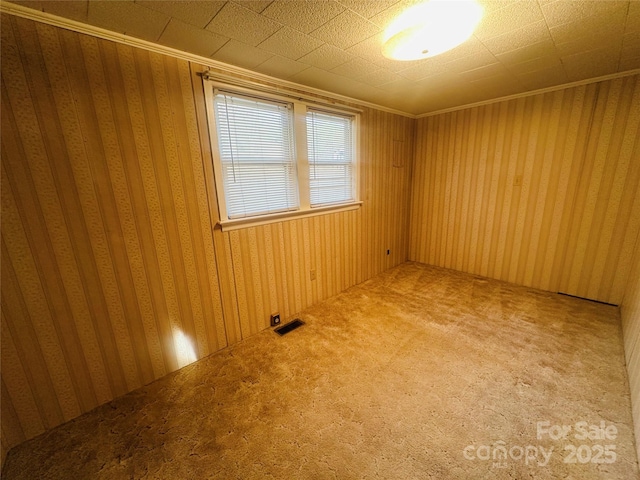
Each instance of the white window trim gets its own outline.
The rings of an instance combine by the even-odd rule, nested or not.
[[[364,203],[359,199],[360,189],[360,158],[359,154],[360,136],[360,112],[347,108],[337,108],[295,97],[255,90],[204,78],[204,85],[209,135],[213,160],[214,182],[218,203],[218,223],[223,231],[227,231],[272,223],[281,221],[347,211],[358,209]],[[300,205],[298,210],[253,216],[234,219],[229,219],[227,211],[220,155],[215,121],[214,98],[216,89],[243,95],[247,95],[268,100],[283,101],[294,105],[294,131],[296,146],[297,177]],[[307,108],[353,117],[354,141],[354,198],[352,202],[312,207],[310,204],[309,183],[309,170],[306,131],[306,116]]]
[[[358,209],[364,203],[361,201],[354,201],[354,202],[337,205],[310,208],[309,210],[301,210],[260,215],[223,221],[217,221],[224,231],[229,231],[244,228],[269,224],[272,223],[300,218],[305,218],[332,213],[344,212]]]

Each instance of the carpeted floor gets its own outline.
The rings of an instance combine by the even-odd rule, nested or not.
[[[629,396],[618,309],[609,306],[408,262],[299,314],[308,324],[282,337],[268,330],[74,420],[10,451],[5,465],[3,478],[43,479],[47,478],[254,479],[624,479],[638,478]]]

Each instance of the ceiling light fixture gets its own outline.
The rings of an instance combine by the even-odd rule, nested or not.
[[[450,50],[464,42],[472,35],[482,16],[482,8],[475,0],[432,0],[411,7],[398,16],[387,28],[384,33],[383,54],[388,58],[396,60],[417,60],[434,56]]]

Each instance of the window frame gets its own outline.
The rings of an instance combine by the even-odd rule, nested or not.
[[[312,184],[311,179],[312,175],[310,170],[315,169],[322,170],[323,166],[333,165],[334,166],[341,166],[350,165],[351,169],[350,178],[351,182],[350,189],[352,198],[349,200],[341,200],[320,202],[314,205],[312,201],[313,195],[309,191],[309,200],[311,204],[311,208],[318,208],[324,206],[339,205],[356,201],[355,181],[357,177],[357,173],[354,168],[357,161],[355,156],[356,152],[355,143],[355,125],[354,116],[336,112],[334,111],[330,112],[326,110],[308,106],[306,110],[305,119],[307,146],[305,150],[307,154],[307,166],[309,170],[309,179],[308,186],[310,190]],[[309,135],[310,131],[309,126],[310,120],[309,115],[316,114],[327,117],[328,116],[335,118],[348,119],[350,123],[349,126],[350,131],[349,136],[351,140],[351,148],[349,154],[350,162],[328,162],[321,160],[316,156],[322,148],[322,144],[318,150],[314,149],[313,155],[314,161],[309,158],[310,154]],[[315,132],[321,135],[322,131],[318,128]],[[315,128],[315,123],[312,116],[311,123]],[[317,144],[322,142],[315,141],[312,143]],[[313,132],[311,136],[315,138]],[[323,122],[320,118],[319,123]]]
[[[214,178],[218,208],[218,223],[224,231],[298,218],[358,209],[362,204],[360,197],[360,159],[359,155],[360,111],[346,107],[337,107],[313,101],[291,94],[273,93],[204,78],[204,84],[208,129],[211,148]],[[294,150],[296,163],[299,206],[297,210],[263,214],[231,219],[228,216],[215,113],[214,98],[217,91],[251,97],[261,100],[290,103],[293,108],[293,124]],[[307,113],[308,109],[338,115],[351,117],[353,133],[353,177],[352,181],[353,201],[328,205],[310,206],[310,180],[307,138]]]

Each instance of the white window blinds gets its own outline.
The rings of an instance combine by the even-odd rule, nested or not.
[[[307,111],[307,138],[310,184],[310,206],[317,206],[348,202],[354,200],[353,156],[353,121],[352,117],[328,113],[320,111],[311,110]]]
[[[298,209],[299,205],[294,140],[292,105],[278,102],[241,96],[218,91],[214,97],[217,132],[227,213],[230,219]]]

